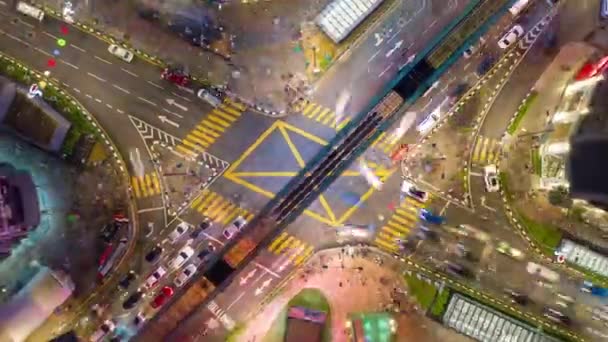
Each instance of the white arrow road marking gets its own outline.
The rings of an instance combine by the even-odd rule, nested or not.
[[[166,123],[171,125],[177,128],[179,127],[179,124],[173,121],[169,120],[166,116],[160,115],[158,116],[159,120],[163,123]]]
[[[188,111],[188,108],[176,102],[175,100],[171,99],[166,99],[166,102],[170,105],[172,105],[182,110],[183,111]]]
[[[407,65],[413,62],[416,56],[416,54],[414,54],[409,57],[408,58],[405,63],[400,66],[399,69],[400,70],[402,69]]]

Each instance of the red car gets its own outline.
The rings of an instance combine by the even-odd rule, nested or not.
[[[179,68],[165,68],[161,74],[161,78],[179,86],[187,87],[190,84],[191,80],[189,75]]]
[[[151,305],[154,309],[161,307],[167,300],[173,296],[174,292],[174,291],[171,287],[167,286],[164,286],[159,292],[152,302]]]

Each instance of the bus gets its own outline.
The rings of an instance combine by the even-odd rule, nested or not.
[[[509,8],[509,12],[513,15],[511,16],[515,17],[521,13],[527,6],[529,2],[529,0],[518,0]]]
[[[17,3],[16,10],[20,13],[29,16],[38,20],[38,21],[42,21],[44,17],[44,11],[36,7],[21,1]]]
[[[113,268],[116,262],[124,253],[128,244],[128,239],[121,239],[117,247],[105,261],[99,266],[98,271],[98,281],[102,281],[105,277]]]

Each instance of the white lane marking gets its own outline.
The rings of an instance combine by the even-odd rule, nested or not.
[[[480,177],[484,175],[483,174],[476,172],[470,172],[468,173],[472,176],[476,176]]]
[[[170,114],[177,116],[179,118],[183,118],[183,116],[179,114],[172,112],[165,108],[163,108],[163,112],[164,111]]]
[[[437,21],[436,19],[431,23],[432,24],[428,27],[431,28],[435,25],[436,25]]]
[[[6,35],[12,39],[13,39],[22,43],[26,45],[26,46],[30,46],[29,45],[28,43],[13,35],[7,32],[3,31],[0,30],[0,32],[4,33]]]
[[[146,82],[153,86],[162,90],[164,90],[164,88],[163,87],[159,85],[154,83],[155,82],[148,81]]]
[[[28,26],[28,27],[32,28],[35,26],[22,20],[19,21],[24,25]]]
[[[107,64],[112,65],[112,63],[102,58],[97,56],[96,54],[94,57],[94,58],[99,60]]]
[[[120,87],[120,86],[113,84],[113,87],[117,89],[122,91],[123,92],[127,94],[131,94],[130,93],[129,91],[125,89]]]
[[[194,94],[194,90],[189,88],[184,87],[179,85],[176,86],[181,90],[185,91],[191,94]]]
[[[177,94],[173,92],[171,92],[173,95],[181,98],[186,101],[191,102],[192,102],[191,100],[183,96]]]
[[[79,93],[81,93],[81,91],[77,88],[73,88],[73,90]]]
[[[106,80],[96,75],[89,72],[87,72],[88,75],[102,82],[106,82]]]
[[[75,65],[69,62],[63,60],[59,60],[63,63],[77,70],[80,68]]]
[[[86,50],[77,46],[78,45],[70,44],[70,46],[82,52],[86,52]]]
[[[368,60],[368,62],[371,62],[380,52],[380,50],[378,51],[371,56]]]
[[[138,210],[138,214],[150,212],[155,211],[159,211],[165,209],[165,207],[157,207],[153,208],[149,208],[143,209]]]
[[[139,77],[138,75],[126,69],[122,68],[121,69],[121,70],[131,75],[131,76],[138,77]]]
[[[402,29],[401,27],[397,32],[392,35],[388,41],[389,42],[390,42],[399,35]]]
[[[117,112],[121,114],[125,114],[123,113],[125,112],[120,109],[116,109]]]
[[[392,67],[393,63],[390,63],[378,76],[378,78],[382,77],[387,71],[388,73],[388,70]]]
[[[142,101],[150,104],[154,106],[157,106],[157,104],[151,101],[141,97],[138,97],[138,99]]]
[[[102,102],[100,99],[96,98],[95,97],[95,101],[99,103],[103,103]]]
[[[4,1],[0,0],[0,5],[5,6],[7,6],[7,3]]]
[[[49,53],[37,47],[35,47],[35,50],[49,57],[53,57],[54,56]]]
[[[113,108],[110,104],[106,104],[107,107],[111,109],[113,109]]]
[[[56,36],[55,36],[52,34],[45,31],[43,31],[43,35],[44,34],[55,40],[60,39]]]
[[[465,70],[465,71],[470,67],[471,63],[467,63],[464,67],[463,70]]]
[[[88,98],[92,98],[91,99],[93,98],[90,94],[86,94],[87,99]]]

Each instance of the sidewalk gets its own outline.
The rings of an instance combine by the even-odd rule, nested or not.
[[[596,246],[608,247],[608,241],[602,239],[600,230],[573,218],[569,215],[567,209],[552,205],[549,201],[548,191],[540,190],[534,190],[539,178],[535,173],[534,162],[534,154],[538,149],[543,138],[543,132],[549,128],[548,123],[552,115],[558,108],[562,99],[563,90],[567,84],[584,63],[597,50],[591,46],[583,43],[571,43],[564,46],[553,62],[545,71],[536,83],[534,89],[538,94],[513,136],[505,135],[509,145],[509,149],[501,163],[501,170],[507,174],[509,192],[511,197],[509,201],[515,210],[535,225],[556,227],[572,236]]]
[[[195,76],[208,79],[213,85],[227,85],[230,91],[239,95],[243,102],[260,107],[263,112],[278,112],[286,110],[288,103],[287,85],[295,78],[306,78],[307,59],[302,48],[301,26],[312,21],[329,0],[300,0],[242,3],[236,1],[223,5],[220,9],[205,2],[152,0],[143,1],[91,0],[73,1],[76,21],[85,23],[165,62],[183,64]],[[188,16],[222,28],[222,39],[211,43],[209,49],[193,46],[168,29],[166,24],[173,21],[176,26]],[[60,14],[64,0],[37,0]],[[192,21],[185,21],[181,25],[190,25]]]
[[[332,335],[333,341],[348,341],[345,325],[349,313],[393,311],[395,304],[393,294],[405,292],[405,282],[401,274],[401,265],[396,263],[393,258],[386,258],[372,250],[364,254],[360,248],[352,248],[351,252],[336,248],[322,251],[313,256],[304,267],[297,271],[289,282],[276,297],[250,320],[246,324],[245,332],[239,336],[239,341],[262,341],[276,320],[280,315],[291,298],[305,288],[317,288],[326,296],[330,304]],[[423,317],[417,310],[412,310],[413,300],[407,299],[408,303],[399,303],[401,313],[395,314],[398,325],[396,341],[469,341],[464,337],[436,323]]]

